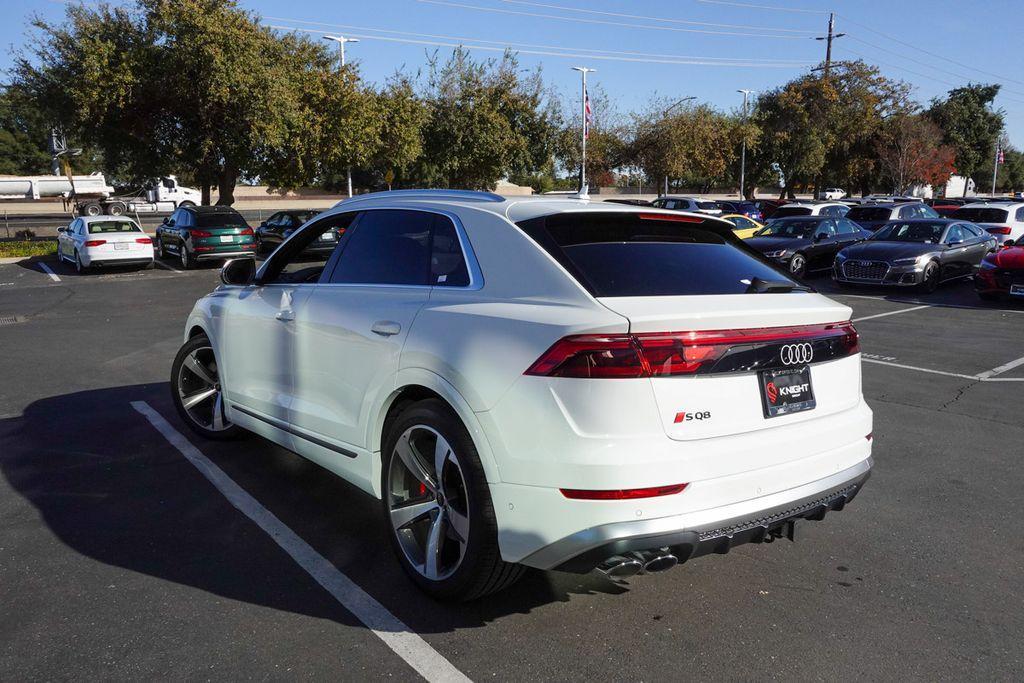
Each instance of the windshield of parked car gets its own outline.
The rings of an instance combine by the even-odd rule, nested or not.
[[[777,237],[800,238],[810,238],[813,234],[819,223],[813,220],[788,220],[774,217],[766,226],[755,234],[756,237]]]
[[[772,215],[775,218],[781,218],[791,216],[798,216],[811,215],[812,209],[806,206],[795,206],[793,207],[781,207],[775,211]]]
[[[1002,223],[1007,221],[1009,213],[1007,210],[996,208],[960,208],[952,213],[952,217],[959,219],[977,223]]]
[[[114,233],[143,232],[134,222],[128,221],[102,221],[98,222],[89,222],[88,229],[89,234]]]
[[[780,271],[765,263],[732,234],[730,226],[720,224],[712,218],[704,222],[685,222],[661,219],[655,214],[607,213],[564,213],[523,221],[518,226],[566,268],[593,296],[606,297],[701,295],[746,293],[755,278],[799,286]]]
[[[234,212],[229,213],[202,213],[196,214],[196,226],[202,228],[235,227],[246,227],[246,223],[240,214]]]
[[[938,243],[947,225],[943,223],[895,222],[886,225],[868,239],[875,241],[914,242],[925,242]]]
[[[875,207],[862,206],[853,208],[845,215],[848,219],[856,221],[862,220],[869,221],[881,221],[889,219],[891,212],[891,208],[885,207]]]

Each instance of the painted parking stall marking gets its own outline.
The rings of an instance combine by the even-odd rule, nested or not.
[[[61,278],[46,264],[42,262],[39,262],[40,269],[49,276],[50,279],[55,282],[61,282]]]
[[[204,455],[145,401],[132,401],[131,406],[146,418],[229,502],[270,536],[288,555],[341,604],[408,664],[427,680],[443,682],[470,681],[466,676],[376,600],[360,588],[261,504]]]
[[[884,317],[900,314],[933,307],[930,305],[921,305],[919,306],[911,307],[862,317],[858,318],[854,318],[851,322],[859,322]]]

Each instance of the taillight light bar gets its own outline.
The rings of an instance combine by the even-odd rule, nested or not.
[[[106,240],[89,240],[85,242],[85,247],[95,247],[100,246],[107,243]]]
[[[254,232],[252,228],[248,227],[247,227],[239,231],[240,236],[241,235],[254,235]]]
[[[191,230],[190,234],[192,238],[208,238],[213,236],[211,232],[199,230]]]
[[[629,489],[605,490],[560,489],[561,493],[567,498],[579,500],[630,500],[666,496],[680,493],[688,486],[687,482],[681,484]]]
[[[784,341],[809,341],[840,337],[846,356],[859,352],[859,336],[850,321],[825,324],[766,328],[610,335],[574,335],[563,338],[550,347],[524,374],[539,376],[587,378],[633,378],[687,375],[695,374],[707,365],[712,365],[735,346],[757,346]]]
[[[990,234],[1007,235],[1011,234],[1011,226],[999,226],[997,227],[991,227],[986,229]]]
[[[148,237],[143,237],[145,238],[136,238],[135,242],[141,244],[152,244],[152,239]]]

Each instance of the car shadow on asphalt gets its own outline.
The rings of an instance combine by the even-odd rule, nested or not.
[[[235,600],[355,625],[354,617],[338,606],[271,538],[234,507],[129,404],[144,399],[230,477],[345,574],[417,632],[427,634],[479,627],[510,614],[523,613],[582,594],[622,594],[630,588],[595,574],[579,575],[531,570],[509,589],[470,603],[440,603],[422,594],[404,575],[386,539],[380,502],[320,467],[255,435],[232,442],[206,442],[185,429],[172,407],[167,384],[142,384],[52,396],[30,404],[21,415],[0,420],[0,469],[10,486],[34,506],[50,531],[67,547],[93,560]]]
[[[943,283],[932,293],[924,293],[912,288],[899,288],[879,286],[859,285],[841,287],[827,276],[810,278],[806,283],[825,296],[859,295],[893,303],[898,303],[987,310],[1014,309],[1024,309],[1021,303],[1008,300],[985,301],[979,298],[975,292],[972,279],[960,279]]]

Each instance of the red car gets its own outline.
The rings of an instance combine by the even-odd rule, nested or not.
[[[1024,302],[1024,245],[1018,246],[1009,246],[987,255],[982,261],[975,278],[976,291],[981,298],[987,300],[993,300],[1005,295]]]

